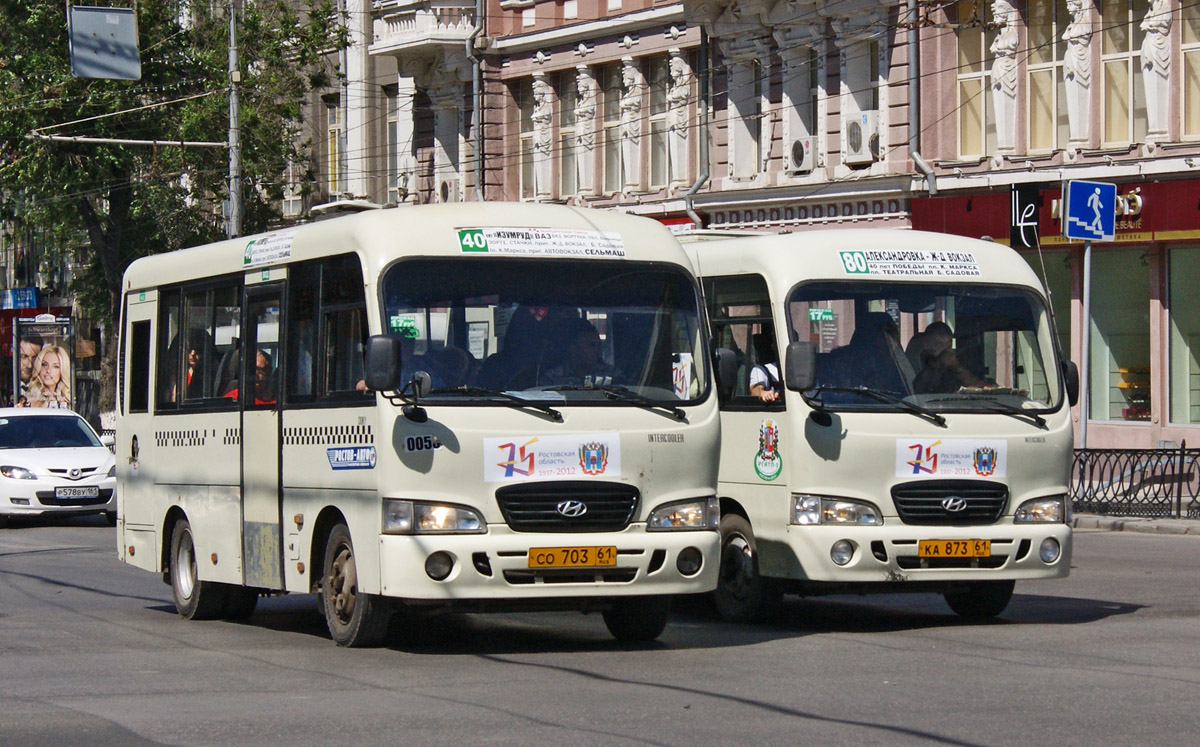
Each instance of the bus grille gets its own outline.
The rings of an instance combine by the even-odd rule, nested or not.
[[[1007,486],[998,483],[970,480],[931,480],[894,485],[891,491],[893,501],[902,523],[917,525],[981,525],[995,523],[1004,512],[1008,498]],[[966,505],[960,510],[954,511],[947,509],[947,499],[960,498]]]
[[[625,528],[633,518],[640,494],[636,487],[617,483],[582,481],[563,481],[512,485],[497,489],[496,496],[499,507],[509,527],[515,531],[526,532],[598,532],[619,531]],[[587,510],[579,511],[580,504]]]

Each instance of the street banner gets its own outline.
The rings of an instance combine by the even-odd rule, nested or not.
[[[13,331],[14,369],[14,405],[22,407],[43,407],[65,409],[73,409],[72,344],[72,324],[69,317],[45,314],[35,317],[15,318]]]

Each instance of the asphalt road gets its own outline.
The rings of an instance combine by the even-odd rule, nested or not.
[[[767,625],[737,626],[716,622],[688,604],[654,645],[629,646],[613,642],[597,614],[448,615],[399,621],[386,649],[342,650],[330,642],[313,596],[267,598],[247,624],[183,621],[174,612],[168,588],[155,576],[117,562],[113,531],[96,518],[65,523],[21,524],[0,531],[0,745],[258,744],[262,745],[353,744],[710,744],[1185,744],[1200,732],[1200,537],[1078,530],[1072,575],[1067,580],[1021,583],[1007,612],[994,624],[964,624],[933,594],[788,599],[785,618]]]

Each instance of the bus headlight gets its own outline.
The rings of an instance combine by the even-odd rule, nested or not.
[[[797,525],[881,525],[883,521],[877,508],[869,503],[845,499],[801,494],[792,494],[792,502],[791,523]]]
[[[1034,499],[1023,502],[1014,513],[1014,523],[1063,523],[1066,519],[1066,501],[1065,496],[1054,496],[1045,498]]]
[[[383,499],[383,532],[390,534],[407,534],[486,533],[486,525],[479,513],[469,508],[445,504],[422,503],[395,499]]]
[[[714,530],[718,529],[720,516],[719,501],[716,497],[705,498],[671,503],[658,507],[651,513],[647,523],[647,531],[681,531]]]

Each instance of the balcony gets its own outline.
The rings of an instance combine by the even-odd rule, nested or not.
[[[450,48],[461,51],[474,26],[474,0],[377,0],[374,4],[373,39],[369,50],[372,55],[390,55],[400,57],[423,57],[436,56]]]

